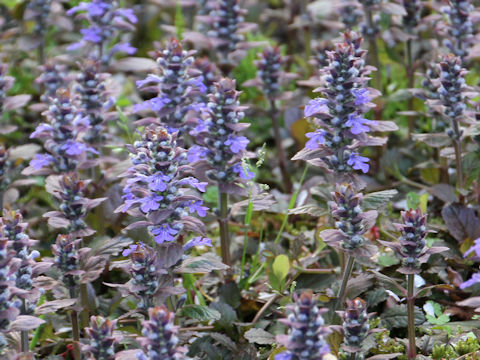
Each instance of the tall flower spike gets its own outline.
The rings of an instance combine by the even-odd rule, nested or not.
[[[40,255],[36,250],[31,251],[31,246],[37,242],[31,239],[26,233],[27,223],[24,223],[20,212],[8,212],[4,210],[3,216],[0,220],[0,226],[2,237],[8,239],[12,248],[15,252],[15,256],[18,260],[18,267],[15,276],[15,284],[16,288],[26,291],[16,295],[25,299],[25,306],[22,310],[22,315],[33,314],[36,302],[41,294],[37,289],[32,289],[33,279],[38,273],[39,269],[34,259]]]
[[[402,266],[397,270],[404,274],[417,274],[421,272],[420,268],[421,264],[427,262],[431,254],[442,252],[449,249],[445,247],[433,247],[427,248],[425,238],[428,232],[426,226],[426,215],[419,209],[401,212],[402,224],[394,224],[401,233],[401,237],[399,239],[399,243],[393,243],[379,240],[382,244],[392,248],[402,260]]]
[[[124,204],[116,210],[125,212],[132,208],[139,214],[143,214],[147,219],[149,229],[157,243],[172,242],[183,232],[190,231],[204,234],[204,223],[192,216],[187,215],[196,213],[201,217],[205,216],[207,209],[200,198],[189,191],[195,189],[204,193],[207,184],[200,182],[195,178],[186,175],[193,170],[187,165],[187,156],[185,150],[177,146],[177,133],[170,134],[164,127],[152,125],[146,128],[141,140],[129,147],[133,165],[124,175],[127,179],[127,184],[124,190]],[[138,226],[145,226],[145,221],[130,225],[130,228]]]
[[[113,98],[109,97],[106,89],[105,82],[109,75],[105,73],[100,73],[100,65],[98,61],[88,59],[81,64],[80,69],[81,70],[77,78],[77,84],[74,91],[79,95],[79,109],[84,121],[88,122],[89,126],[88,131],[85,135],[85,141],[90,144],[96,144],[97,147],[104,143],[106,138],[105,133],[105,122],[108,117],[107,111],[114,105],[115,101]]]
[[[344,312],[339,312],[343,320],[343,328],[344,338],[342,348],[349,353],[356,353],[359,360],[364,358],[362,351],[362,345],[365,339],[369,334],[370,326],[368,321],[370,314],[367,313],[367,309],[366,302],[359,298],[352,300],[347,300],[347,305]]]
[[[353,170],[361,170],[364,174],[369,171],[369,159],[359,155],[358,148],[362,146],[378,146],[386,142],[386,138],[381,139],[370,137],[366,134],[375,131],[388,131],[398,129],[394,123],[386,121],[374,121],[364,118],[364,114],[376,105],[370,101],[380,93],[366,86],[369,80],[367,76],[373,68],[365,65],[365,51],[361,49],[362,39],[352,32],[345,32],[344,37],[344,42],[336,44],[335,51],[327,52],[329,65],[323,69],[323,86],[315,90],[322,93],[324,97],[311,100],[305,107],[304,113],[306,117],[314,117],[314,124],[318,127],[315,131],[305,134],[310,139],[306,142],[305,149],[300,152],[292,159],[296,160],[301,159],[309,161],[313,165],[324,167],[331,171],[338,173],[347,173]]]
[[[316,298],[311,291],[306,291],[299,296],[294,295],[296,304],[287,306],[288,318],[279,320],[289,327],[288,335],[281,335],[277,336],[277,341],[286,347],[287,351],[275,356],[275,360],[324,360],[328,358],[330,354],[330,349],[325,339],[329,332],[324,325],[324,321],[321,315],[325,310],[318,308]]]
[[[62,173],[73,171],[86,160],[86,156],[87,152],[94,153],[98,152],[81,141],[81,136],[88,128],[88,124],[82,117],[78,109],[74,104],[67,90],[61,89],[57,92],[57,97],[50,100],[50,105],[48,110],[44,114],[49,122],[39,124],[36,129],[29,137],[44,139],[44,147],[48,152],[48,154],[36,154],[34,158],[30,163],[30,167],[24,170],[25,174],[39,173],[43,174]]]
[[[136,53],[136,48],[132,47],[129,42],[111,43],[123,32],[131,32],[135,30],[135,26],[137,19],[132,9],[122,8],[118,8],[118,3],[114,0],[93,0],[89,3],[83,2],[67,11],[67,16],[75,15],[87,19],[90,26],[79,30],[83,36],[82,40],[69,46],[68,50],[75,50],[90,45],[96,47],[96,53],[91,55],[103,65],[108,65],[113,57],[117,53],[126,53],[130,55]]]
[[[69,173],[56,177],[49,177],[47,185],[47,191],[57,198],[60,202],[59,211],[52,211],[43,215],[49,219],[49,223],[52,227],[59,228],[65,228],[68,233],[74,236],[78,236],[83,237],[92,235],[96,232],[87,226],[84,220],[89,210],[99,205],[99,204],[107,198],[88,199],[85,196],[86,189],[89,182],[80,179],[77,173]]]
[[[78,284],[78,275],[80,268],[80,256],[79,249],[80,239],[76,239],[70,235],[65,235],[61,234],[57,236],[56,243],[52,247],[52,252],[54,255],[54,264],[61,272],[61,280],[66,288],[72,289]]]
[[[195,51],[190,51],[184,50],[182,45],[177,39],[173,38],[168,42],[164,48],[155,52],[154,55],[158,64],[158,75],[154,74],[149,74],[146,79],[137,81],[137,87],[157,92],[157,96],[142,103],[135,106],[134,110],[138,112],[145,110],[150,110],[154,112],[159,119],[153,123],[165,125],[170,132],[180,131],[182,134],[189,126],[194,124],[193,120],[195,116],[187,116],[189,112],[196,114],[204,109],[204,104],[195,102],[199,95],[207,90],[202,81],[202,74],[193,66]]]
[[[155,250],[148,246],[143,244],[132,245],[130,249],[125,250],[123,253],[124,256],[129,256],[131,260],[131,265],[129,269],[131,276],[132,294],[141,300],[137,307],[137,308],[145,310],[153,306],[153,301],[157,292],[159,291],[159,276],[168,272],[160,268],[157,258]]]
[[[144,352],[139,352],[137,356],[138,360],[178,360],[183,359],[182,350],[177,346],[178,342],[177,334],[177,326],[174,326],[173,320],[176,314],[169,312],[165,306],[150,308],[149,311],[149,320],[142,322],[143,329],[142,332],[144,337],[138,339],[142,346]]]
[[[455,55],[459,57],[463,60],[469,55],[469,51],[474,40],[474,25],[470,14],[474,12],[474,7],[471,0],[448,0],[448,6],[442,7],[442,11],[446,16],[447,20],[446,29],[447,37],[444,41],[444,45]]]
[[[87,357],[88,360],[114,360],[115,354],[114,346],[118,341],[113,334],[117,321],[103,318],[102,316],[92,316],[90,319],[90,327],[84,329],[89,339],[89,345],[84,347],[84,351],[88,354]]]
[[[231,183],[239,178],[248,179],[252,178],[254,174],[243,167],[241,161],[246,152],[246,147],[250,141],[244,136],[240,135],[240,132],[247,128],[249,124],[240,122],[244,117],[244,111],[245,107],[239,105],[239,100],[240,92],[236,91],[235,86],[235,81],[225,77],[216,84],[216,89],[215,93],[209,95],[208,114],[206,117],[203,129],[197,138],[197,142],[201,145],[190,148],[187,159],[191,162],[199,161],[206,165],[206,176],[211,180],[220,183]]]
[[[378,213],[374,210],[364,212],[361,207],[362,204],[363,194],[357,193],[352,185],[345,183],[337,186],[337,190],[332,193],[333,201],[329,203],[332,215],[336,221],[335,226],[337,230],[325,230],[321,232],[321,236],[327,244],[336,248],[342,249],[351,255],[367,256],[368,257],[374,254],[377,248],[374,245],[367,242],[363,235],[372,227],[374,226]]]

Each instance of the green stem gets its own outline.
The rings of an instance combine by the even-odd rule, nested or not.
[[[278,111],[274,100],[269,98],[270,106],[270,116],[272,120],[274,133],[275,142],[278,153],[280,170],[281,170],[282,178],[286,193],[292,193],[292,184],[287,168],[287,164],[286,155],[282,145],[282,141],[280,129],[279,119],[277,115]]]
[[[460,139],[456,139],[453,143],[455,151],[456,166],[457,180],[457,189],[463,188],[464,185],[463,180],[463,171],[461,155],[461,144]]]
[[[21,333],[21,348],[23,353],[27,353],[29,350],[29,337],[28,330],[22,330]],[[24,314],[26,313],[26,299],[22,299],[22,304],[21,313]]]
[[[32,340],[31,341],[29,347],[31,351],[34,351],[37,344],[39,340],[45,326],[45,324],[41,324],[40,326],[36,328],[33,334]],[[38,306],[42,305],[45,301],[46,296],[44,295],[46,294],[42,294],[36,305]],[[44,320],[45,316],[46,315],[40,315],[39,317],[40,319]]]
[[[274,241],[275,245],[276,244],[278,243],[280,239],[284,229],[288,221],[289,214],[288,213],[289,210],[293,209],[296,203],[296,200],[300,191],[302,185],[304,181],[309,167],[308,164],[305,167],[304,171],[300,180],[299,186],[295,192],[293,194],[290,200],[289,206],[284,218],[281,226]]]
[[[247,209],[245,216],[245,220],[244,222],[245,228],[244,235],[243,250],[241,262],[240,281],[244,280],[243,279],[244,273],[244,268],[246,260],[246,255],[248,236],[248,232],[250,228],[250,223],[253,211],[253,203],[251,199],[251,195],[249,193],[249,201]]]
[[[89,318],[90,308],[88,298],[88,293],[87,284],[82,283],[81,285],[80,283],[80,293],[82,308],[83,308],[80,315],[81,315],[81,327],[83,328],[88,327],[89,323]]]
[[[410,38],[406,43],[407,70],[408,84],[408,89],[414,88],[415,76],[413,65],[412,50],[412,41]],[[408,136],[411,140],[411,135],[414,131],[415,125],[415,117],[410,115],[408,118]],[[413,103],[414,99],[412,95],[408,101],[408,110],[413,112]]]
[[[344,300],[345,296],[346,287],[353,270],[354,261],[355,261],[354,257],[350,255],[348,255],[347,262],[343,276],[340,289],[337,298],[335,306],[335,310],[339,309],[341,305],[343,307]]]
[[[409,343],[408,350],[408,359],[412,360],[416,358],[416,351],[415,328],[415,323],[414,304],[415,300],[414,295],[414,274],[407,274],[407,303],[408,325],[408,339]]]
[[[222,259],[223,263],[229,266],[231,265],[230,248],[229,236],[228,221],[228,194],[223,192],[219,190],[219,215],[218,220],[220,229],[221,251]]]
[[[81,360],[81,353],[79,344],[80,342],[80,330],[78,320],[78,315],[76,310],[71,310],[71,321],[72,325],[73,341],[73,347],[74,359],[77,360]],[[70,288],[70,296],[73,300],[74,299],[76,298],[76,293],[74,287]]]

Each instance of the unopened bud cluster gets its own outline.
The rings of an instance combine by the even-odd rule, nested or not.
[[[285,59],[281,54],[279,45],[274,47],[267,47],[260,53],[259,58],[255,63],[258,69],[257,76],[261,79],[262,89],[265,95],[269,98],[277,96],[281,89],[281,85],[280,81],[282,77],[282,67],[285,63]]]
[[[424,252],[426,243],[425,238],[427,234],[426,223],[426,215],[419,209],[414,210],[410,209],[411,210],[402,212],[402,224],[397,225],[401,231],[401,236],[399,240],[401,247],[399,254],[401,255],[403,266],[414,270],[419,269],[420,265],[419,258]]]
[[[115,360],[115,352],[114,347],[117,341],[113,335],[117,321],[103,318],[102,316],[92,316],[90,319],[90,327],[85,328],[85,332],[89,339],[89,343],[85,348],[88,360]]]
[[[76,239],[70,235],[61,234],[57,236],[56,243],[52,247],[52,251],[54,255],[54,264],[61,272],[61,280],[67,288],[72,289],[77,285],[78,279],[77,273],[80,268],[80,256],[79,251],[80,239]]]
[[[345,310],[342,315],[343,319],[343,328],[344,334],[343,349],[350,353],[358,353],[356,358],[363,358],[362,350],[362,345],[364,341],[369,333],[370,326],[368,322],[369,315],[368,317],[366,302],[359,298],[352,300],[347,300],[347,305]],[[362,355],[361,357],[358,356],[358,355]]]

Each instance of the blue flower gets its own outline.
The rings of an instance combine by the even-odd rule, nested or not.
[[[371,124],[375,124],[377,122],[370,120],[366,119],[358,115],[354,114],[349,114],[347,122],[345,124],[346,126],[351,128],[350,131],[352,134],[356,135],[370,131],[370,129],[367,125]]]
[[[143,103],[135,105],[134,107],[134,111],[137,112],[144,110],[150,109],[150,110],[158,112],[163,109],[163,107],[171,102],[171,100],[165,96],[160,96],[162,97],[156,97],[149,100],[143,102]]]
[[[49,166],[54,160],[53,156],[46,154],[36,154],[32,160],[30,162],[30,166],[31,166],[36,170],[38,170]]]
[[[239,136],[235,137],[230,135],[224,144],[228,146],[230,146],[230,150],[235,154],[245,150],[249,142],[247,138],[243,136]]]
[[[279,354],[276,354],[274,359],[277,360],[292,360],[293,358],[293,354],[287,351]]]
[[[129,247],[128,248],[123,250],[122,252],[122,256],[127,256],[131,254],[132,252],[136,251],[140,248],[146,247],[144,246],[146,245],[142,242],[137,243],[139,244],[135,244],[129,245]]]
[[[161,202],[163,200],[163,196],[157,195],[153,195],[153,196],[142,198],[137,201],[141,204],[140,208],[142,212],[147,213],[153,211],[158,210],[160,206],[160,200]]]
[[[369,103],[371,98],[370,97],[370,93],[368,89],[364,88],[355,88],[351,90],[352,95],[356,98],[354,103],[356,106],[365,105]]]
[[[473,245],[465,252],[463,256],[466,257],[471,253],[475,251],[476,256],[479,257],[480,257],[480,238],[478,238],[474,241],[474,245]]]
[[[317,98],[309,101],[309,103],[305,106],[304,113],[305,117],[308,117],[321,112],[328,112],[328,100],[323,98]]]
[[[150,189],[154,191],[158,191],[162,192],[166,190],[167,188],[167,183],[171,180],[170,177],[161,173],[157,173],[148,178],[149,186]]]
[[[97,154],[99,153],[94,149],[90,147],[89,147],[83,143],[81,143],[74,141],[69,140],[64,144],[60,148],[65,151],[67,155],[74,156],[80,155],[87,151]]]
[[[174,240],[176,235],[178,234],[178,230],[173,229],[169,224],[161,224],[163,225],[158,225],[151,231],[154,236],[155,241],[160,244],[166,242],[164,241],[170,242]]]
[[[476,273],[472,275],[472,278],[464,282],[459,286],[462,290],[468,287],[472,286],[477,283],[480,283],[480,273]]]
[[[319,145],[321,145],[325,143],[325,136],[327,133],[326,131],[319,129],[318,129],[314,132],[306,133],[306,137],[310,139],[306,142],[305,147],[309,149],[315,149],[319,147]]]
[[[35,131],[31,134],[29,138],[31,138],[31,139],[39,137],[45,133],[49,133],[53,131],[54,130],[52,126],[44,123],[42,123],[37,126]]]
[[[232,171],[238,174],[239,174],[240,178],[247,180],[253,179],[255,177],[255,173],[252,171],[248,169],[245,169],[241,162],[236,164],[232,167]]]
[[[140,80],[136,81],[136,84],[137,88],[140,88],[144,86],[149,83],[160,83],[164,80],[158,76],[153,74],[148,74],[146,78],[144,80]]]
[[[87,42],[99,43],[103,40],[102,35],[102,29],[101,29],[97,27],[90,27],[92,28],[82,29],[80,31],[83,36],[83,40]]]
[[[206,148],[196,145],[194,146],[193,146],[188,150],[187,159],[190,163],[193,163],[200,160],[204,160],[205,159],[207,154],[208,154],[208,150]]]
[[[360,170],[364,173],[367,173],[369,170],[369,163],[368,165],[369,158],[361,156],[354,152],[355,153],[352,153],[347,161],[347,164],[353,168],[353,169]]]
[[[207,213],[205,212],[210,208],[203,206],[203,201],[192,201],[188,203],[188,207],[189,213],[193,213],[197,212],[197,214],[201,217],[205,217]]]
[[[187,184],[195,188],[201,192],[205,192],[206,190],[206,186],[209,184],[206,182],[199,182],[196,178],[190,177],[188,177],[178,181],[179,186],[180,185],[182,185]]]
[[[193,247],[200,246],[212,246],[212,239],[199,236],[197,237],[196,237],[187,242],[183,247],[184,251],[185,251]]]

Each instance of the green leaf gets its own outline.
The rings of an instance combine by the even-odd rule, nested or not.
[[[290,269],[290,264],[288,256],[281,254],[276,257],[273,263],[272,268],[273,272],[277,278],[281,281],[283,281],[287,276]]]
[[[408,208],[411,209],[416,209],[419,207],[420,203],[420,197],[417,193],[413,192],[409,192],[406,197],[407,205]]]
[[[187,317],[201,321],[217,320],[221,320],[221,313],[218,311],[209,307],[200,305],[187,305],[182,308],[182,315]]]
[[[380,266],[387,267],[398,264],[399,263],[399,259],[394,256],[384,254],[386,255],[380,255],[377,260],[377,262]]]
[[[366,195],[363,200],[363,209],[377,209],[386,205],[392,198],[398,194],[398,190],[385,190],[383,191],[374,192]]]
[[[426,193],[419,197],[419,206],[422,212],[425,213],[427,212],[428,196],[430,194]]]
[[[218,188],[215,186],[209,186],[206,191],[203,195],[202,197],[205,203],[206,202],[216,204],[218,201]]]
[[[233,322],[237,320],[237,315],[235,312],[228,304],[219,302],[220,303],[214,303],[210,304],[210,308],[214,310],[215,310],[221,314],[221,317],[217,322],[221,327],[226,328],[230,328],[233,326]]]
[[[408,324],[407,308],[406,304],[400,304],[392,307],[388,309],[381,315],[381,319],[386,328],[390,330],[393,328],[407,328]],[[424,323],[425,319],[423,311],[419,308],[415,306],[415,324],[418,325]]]
[[[176,35],[179,40],[182,40],[185,27],[185,21],[182,10],[182,6],[179,1],[177,4],[175,15],[175,20]]]
[[[175,270],[175,273],[208,273],[214,270],[224,270],[228,269],[228,266],[222,263],[218,256],[214,254],[210,253],[206,253],[201,256],[196,257],[192,258],[188,258],[183,261],[180,267]]]
[[[250,343],[254,343],[262,345],[270,345],[274,343],[275,341],[275,336],[268,332],[262,329],[258,328],[253,328],[245,332],[244,336]]]

